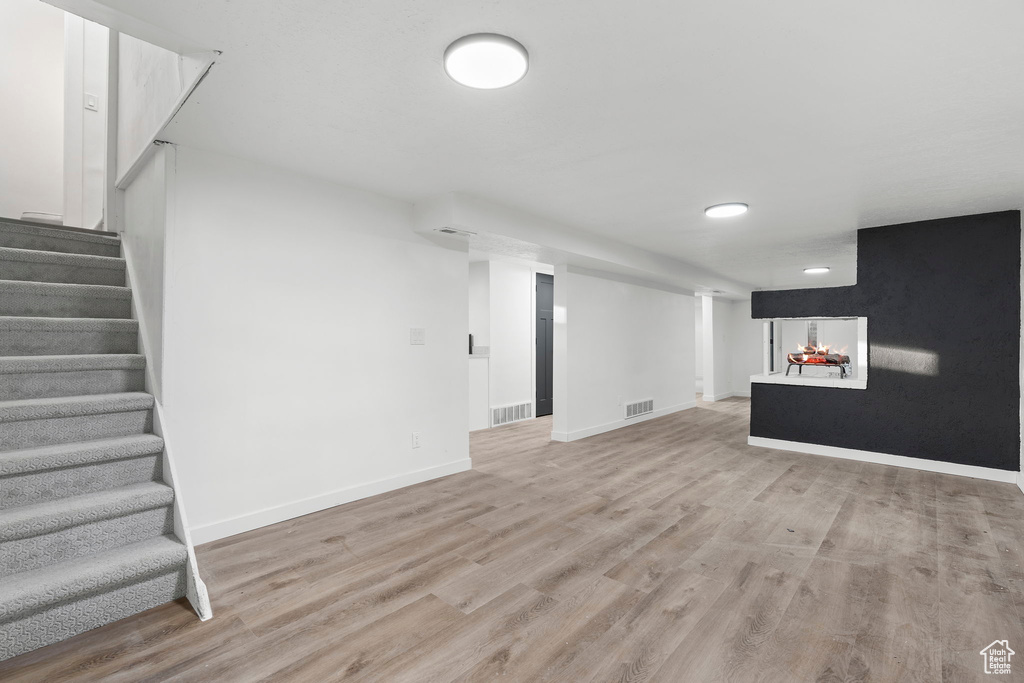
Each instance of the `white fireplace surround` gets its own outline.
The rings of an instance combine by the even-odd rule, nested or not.
[[[784,320],[803,320],[808,321],[831,320],[857,320],[857,352],[853,359],[855,371],[852,378],[824,377],[815,377],[796,374],[786,375],[786,368],[778,365],[775,372],[770,372],[770,361],[771,347],[769,326],[772,321],[764,322],[763,344],[764,368],[762,373],[751,376],[751,383],[778,384],[846,389],[866,389],[868,377],[867,317],[829,317],[815,316],[817,317],[775,319],[775,323]]]

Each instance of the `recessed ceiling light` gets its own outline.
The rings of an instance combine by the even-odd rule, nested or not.
[[[749,206],[744,203],[725,203],[711,206],[705,209],[706,216],[717,218],[737,216],[747,212]]]
[[[506,36],[488,33],[480,33],[465,36],[453,42],[444,52],[444,67],[447,74],[455,81],[466,86],[479,89],[498,89],[514,84],[524,77],[528,69],[528,55],[526,49],[518,42]]]
[[[830,267],[811,267],[809,268],[805,268],[803,272],[810,274],[821,274],[825,273],[830,272]]]

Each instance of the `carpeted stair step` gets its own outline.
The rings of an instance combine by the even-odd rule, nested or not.
[[[0,510],[29,505],[140,483],[162,480],[162,464],[163,439],[152,433],[83,442],[53,445],[0,453]]]
[[[81,355],[37,356],[0,356],[0,401],[35,398],[60,397],[142,391],[145,383],[145,357],[138,354],[87,354]]]
[[[138,322],[134,320],[107,319],[27,317],[0,316],[0,356],[23,356],[89,354],[135,354],[138,349]]]
[[[152,423],[151,409],[155,400],[150,394],[137,392],[56,398],[28,399],[0,402],[0,451],[17,450],[60,443],[69,443],[151,432]]]
[[[11,576],[0,582],[0,661],[59,641],[181,597],[185,594],[185,571],[187,552],[183,544],[171,537],[159,537],[79,559],[61,563],[39,570]]]
[[[103,318],[122,319],[131,317],[131,291],[126,287],[56,283],[44,283],[0,280],[0,315],[9,316],[75,318]]]
[[[7,558],[0,566],[0,577],[40,569],[50,565],[113,549],[125,545],[173,533],[173,489],[161,482],[148,482],[0,511],[0,556]]]
[[[0,247],[4,247],[114,257],[120,257],[120,240],[118,235],[96,231],[72,230],[56,227],[48,227],[7,220],[0,220]]]
[[[119,286],[126,285],[126,265],[124,258],[79,254],[67,254],[58,252],[4,247],[0,247],[0,280]]]

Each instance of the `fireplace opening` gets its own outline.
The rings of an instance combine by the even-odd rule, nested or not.
[[[765,360],[763,374],[752,377],[752,381],[767,383],[785,383],[843,388],[866,389],[867,369],[867,318],[815,318],[811,319],[778,319],[766,321],[764,327]]]

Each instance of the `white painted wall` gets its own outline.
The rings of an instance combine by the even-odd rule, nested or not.
[[[704,386],[703,377],[704,369],[703,365],[704,361],[703,326],[703,307],[700,297],[695,300],[695,370],[696,374],[695,381],[695,388],[697,393],[702,393]]]
[[[469,292],[469,331],[474,337],[474,347],[488,347],[490,338],[490,263],[486,261],[478,261],[469,264],[468,288]]]
[[[470,431],[490,428],[489,379],[489,357],[481,355],[468,356],[469,369],[468,388],[468,427]]]
[[[168,234],[165,301],[164,406],[196,542],[204,542],[355,499],[468,468],[466,253],[443,249],[413,234],[411,205],[214,153],[178,148],[174,218]],[[411,346],[408,339],[410,327],[426,328],[426,345]],[[411,449],[411,432],[422,432],[422,448]]]
[[[164,145],[156,150],[123,194],[123,225],[122,240],[123,248],[130,254],[133,271],[132,275],[133,303],[144,326],[140,331],[142,343],[146,351],[153,385],[150,389],[158,400],[162,400],[163,340],[165,254],[166,233],[168,225],[168,194],[173,194],[175,147]]]
[[[750,397],[750,376],[762,373],[764,364],[763,321],[751,319],[751,301],[732,301],[730,305],[732,317],[730,326],[731,336],[730,342],[731,392],[736,396]]]
[[[5,0],[0,5],[0,91],[7,101],[0,109],[0,129],[3,141],[0,157],[0,217],[19,218],[26,211],[63,215],[62,167],[63,163],[63,98],[64,12],[37,0]]]
[[[172,110],[184,88],[182,62],[178,54],[122,33],[119,38],[117,176],[122,177],[150,143]]]
[[[624,402],[653,398],[657,416],[695,406],[694,297],[619,279],[610,279],[592,271],[582,271],[562,266],[555,270],[555,327],[554,440],[569,441],[625,426],[637,420],[624,420]]]
[[[701,296],[703,330],[704,400],[714,401],[734,396],[733,371],[731,356],[733,349],[733,306],[730,300],[708,296]]]
[[[535,274],[531,267],[493,260],[490,264],[490,399],[492,407],[535,402],[534,319],[534,298]]]
[[[109,31],[106,27],[66,13],[64,37],[64,131],[63,198],[64,224],[77,227],[95,228],[104,217],[104,208],[107,144],[107,96]],[[87,95],[95,98],[96,109],[87,109],[85,105]]]

